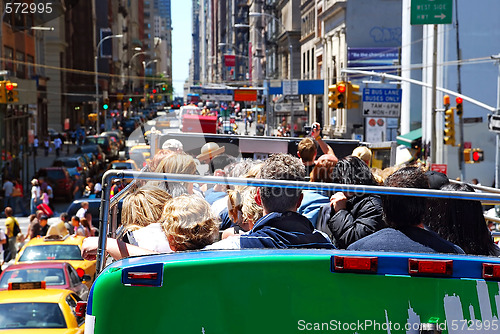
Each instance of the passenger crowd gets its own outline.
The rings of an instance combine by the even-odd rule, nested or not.
[[[190,182],[136,181],[123,201],[120,224],[116,239],[108,238],[106,251],[116,260],[127,256],[201,249],[297,248],[343,249],[365,251],[433,252],[500,256],[500,248],[494,243],[484,218],[481,203],[473,200],[446,199],[340,191],[318,190],[302,190],[288,187],[236,186]],[[196,175],[199,171],[198,161],[207,165],[208,175],[273,180],[305,181],[335,184],[428,189],[441,189],[447,191],[475,191],[468,184],[451,184],[445,174],[427,171],[415,166],[408,166],[381,171],[370,168],[371,152],[367,147],[358,147],[349,156],[339,159],[334,152],[322,139],[319,126],[314,126],[310,137],[304,138],[298,145],[297,157],[282,153],[272,155],[264,161],[245,159],[238,160],[224,152],[225,148],[213,143],[204,144],[199,155],[194,157],[184,152],[181,142],[169,139],[149,163],[148,169],[155,172]],[[46,214],[41,210],[30,216],[30,226],[25,239],[55,234],[61,235],[72,234],[86,236],[81,253],[85,259],[96,259],[98,241],[88,209],[88,203],[83,202],[82,207],[73,218],[63,213],[58,223],[48,226]],[[6,227],[9,250],[16,231],[11,207],[4,210],[7,217]],[[318,148],[324,153],[318,157]],[[112,196],[122,189],[116,188]]]
[[[107,238],[107,252],[115,259],[137,255],[199,249],[294,248],[308,248],[416,252],[433,252],[500,256],[500,248],[494,243],[484,218],[480,202],[471,200],[429,199],[423,197],[384,195],[308,190],[281,187],[209,185],[192,182],[173,182],[143,181],[135,184],[123,203],[120,229],[116,239]],[[475,191],[471,186],[450,184],[446,175],[434,172],[427,172],[418,167],[408,166],[383,172],[372,170],[368,165],[372,156],[369,149],[360,147],[347,157],[338,160],[331,148],[321,140],[319,125],[313,128],[312,137],[303,139],[298,146],[297,158],[287,154],[274,154],[264,161],[240,160],[224,153],[224,147],[208,142],[196,158],[208,165],[208,175],[275,180],[305,181],[354,185],[399,187],[403,188],[442,189],[448,191]],[[196,159],[182,151],[182,143],[169,139],[150,163],[150,171],[166,173],[197,174]],[[84,241],[82,255],[87,259],[94,259],[97,251],[98,237],[90,237]],[[318,146],[324,154],[317,158]]]

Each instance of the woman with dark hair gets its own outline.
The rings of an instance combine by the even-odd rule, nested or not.
[[[323,206],[318,222],[317,228],[325,232],[330,235],[336,247],[343,249],[348,247],[352,243],[387,226],[383,219],[382,201],[378,195],[368,194],[353,194],[341,192],[337,192],[330,197],[330,203]],[[363,161],[351,155],[339,160],[333,171],[333,182],[348,185],[362,185],[373,186],[377,185],[369,167]]]
[[[442,218],[439,220],[428,220],[429,227],[443,238],[459,246],[464,250],[466,254],[500,256],[500,248],[495,244],[485,221],[481,204],[479,201],[454,199],[441,199],[438,204],[442,209]],[[447,184],[439,188],[444,191],[461,191],[474,192],[474,190],[469,184]]]

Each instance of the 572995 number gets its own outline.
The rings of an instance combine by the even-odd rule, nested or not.
[[[21,14],[33,14],[37,13],[42,14],[48,14],[52,13],[53,8],[51,2],[43,3],[37,3],[39,4],[34,3],[16,2],[11,3],[7,2],[5,5],[5,13],[8,14],[12,13]]]

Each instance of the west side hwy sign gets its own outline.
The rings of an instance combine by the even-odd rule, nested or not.
[[[400,117],[402,89],[373,88],[363,88],[363,117]]]

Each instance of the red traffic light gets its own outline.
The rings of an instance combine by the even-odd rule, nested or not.
[[[7,82],[5,85],[6,90],[10,91],[13,90],[14,87],[12,83],[11,82]]]
[[[462,104],[463,103],[463,99],[460,97],[456,97],[456,104]]]
[[[156,94],[158,92],[156,91],[158,90],[154,89],[152,90],[153,94]]]
[[[341,84],[337,85],[337,91],[341,93],[344,93],[346,90],[346,86],[344,84]]]
[[[472,153],[472,160],[475,162],[480,162],[484,160],[484,154],[483,150],[478,149],[474,149]]]

